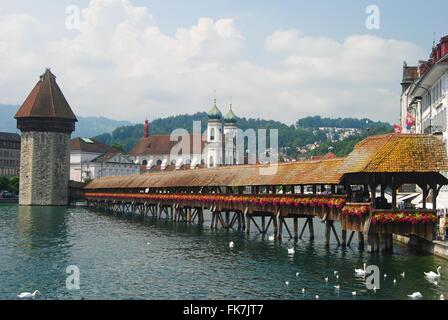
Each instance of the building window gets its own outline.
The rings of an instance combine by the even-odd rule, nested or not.
[[[215,135],[215,130],[216,129],[212,128],[210,130],[210,141],[214,141]]]
[[[209,161],[209,166],[212,167],[214,166],[214,160],[213,156],[210,156]]]

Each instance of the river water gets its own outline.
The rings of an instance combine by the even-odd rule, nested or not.
[[[253,232],[250,236],[235,230],[213,230],[209,228],[210,215],[206,215],[204,227],[151,219],[144,222],[135,219],[125,218],[77,207],[20,207],[16,205],[0,205],[0,299],[16,299],[18,292],[40,290],[42,299],[283,299],[315,299],[316,294],[321,299],[408,299],[407,294],[420,291],[425,299],[437,299],[441,294],[448,295],[448,261],[427,254],[414,252],[395,243],[393,255],[371,254],[357,250],[356,235],[351,248],[342,248],[333,243],[328,249],[324,245],[324,225],[315,219],[315,241],[310,243],[305,232],[304,239],[295,243],[286,239],[281,242],[270,241]],[[364,261],[369,265],[377,265],[381,272],[380,289],[375,292],[367,290],[363,280],[355,277],[353,268],[361,268]],[[71,265],[78,266],[80,273],[80,290],[67,289],[66,280],[69,275],[65,269]],[[424,271],[435,270],[440,264],[442,276],[438,283],[429,282],[423,275]],[[286,248],[296,245],[295,255],[289,255]],[[229,249],[229,241],[235,241],[235,248]],[[339,279],[334,276],[334,270],[338,271]],[[333,287],[337,284],[341,287],[338,291]],[[406,273],[404,279],[400,275],[401,271]],[[324,277],[330,278],[326,284]]]

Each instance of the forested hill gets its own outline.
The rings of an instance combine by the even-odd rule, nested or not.
[[[255,130],[262,129],[278,129],[279,137],[279,146],[284,156],[295,158],[301,155],[307,156],[323,154],[331,151],[342,157],[350,152],[355,144],[368,135],[392,132],[392,127],[388,123],[372,121],[368,119],[333,119],[318,116],[299,119],[295,125],[287,125],[278,121],[248,118],[238,118],[238,127],[244,130],[251,128]],[[207,115],[204,111],[190,115],[179,115],[155,120],[150,123],[150,134],[170,134],[174,129],[182,128],[191,132],[193,127],[193,121],[201,121],[202,132],[206,129],[207,121]],[[93,137],[105,143],[120,145],[128,152],[143,135],[143,124],[135,125],[118,127],[110,134],[108,133]],[[316,146],[312,150],[308,150],[310,145]],[[327,129],[317,129],[323,127]]]
[[[381,122],[373,122],[366,118],[362,119],[350,118],[323,118],[320,116],[312,116],[300,119],[299,119],[296,124],[297,127],[308,128],[326,128],[330,127],[335,128],[347,128],[366,129],[374,125],[374,126],[381,125]]]

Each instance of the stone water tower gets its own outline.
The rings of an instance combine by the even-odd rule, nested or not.
[[[19,205],[32,205],[51,206],[66,205],[68,201],[68,189],[70,162],[70,152],[69,145],[71,133],[75,130],[75,123],[77,119],[56,82],[56,77],[47,69],[16,114],[17,128],[22,131],[21,146],[20,185]]]

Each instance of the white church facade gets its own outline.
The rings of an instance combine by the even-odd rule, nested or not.
[[[236,146],[238,131],[237,122],[237,118],[232,109],[232,104],[227,114],[223,116],[216,103],[216,98],[213,105],[208,114],[207,129],[201,134],[192,134],[188,136],[189,141],[183,141],[184,145],[189,144],[188,152],[173,152],[173,148],[178,144],[178,141],[171,141],[170,135],[149,135],[149,123],[146,119],[144,126],[144,135],[129,153],[130,157],[136,164],[140,165],[142,171],[175,170],[188,169],[192,169],[204,167],[210,168],[225,165],[234,165],[238,164],[238,151]]]

